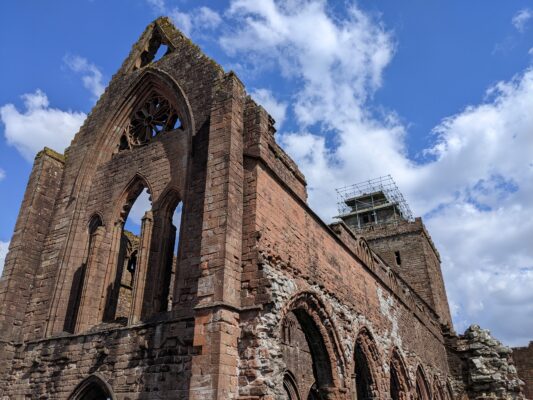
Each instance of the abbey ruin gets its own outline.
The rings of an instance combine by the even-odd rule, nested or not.
[[[533,347],[519,349],[515,361],[511,351],[476,325],[459,336],[453,327],[437,251],[421,219],[412,216],[390,179],[384,178],[342,190],[339,221],[328,226],[308,207],[305,175],[276,142],[273,118],[247,94],[236,74],[225,71],[187,39],[165,18],[159,18],[147,27],[63,155],[46,148],[37,155],[22,204],[0,285],[0,399],[120,399],[359,400],[369,399],[416,400],[487,399],[523,399],[532,395]],[[133,204],[143,190],[150,194],[151,208],[144,214],[139,236],[129,233],[125,227]],[[162,46],[168,50],[160,59],[154,58]],[[181,206],[179,225],[172,218]]]

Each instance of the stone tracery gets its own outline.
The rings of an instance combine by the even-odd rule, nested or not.
[[[154,92],[131,114],[130,120],[121,137],[119,145],[119,151],[129,149],[146,144],[154,137],[162,133],[178,129],[184,130],[177,112],[168,100],[164,97]]]

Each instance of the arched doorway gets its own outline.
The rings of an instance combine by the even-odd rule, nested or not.
[[[392,400],[407,400],[409,397],[409,386],[408,376],[405,365],[401,356],[397,349],[394,349],[391,358],[389,366],[390,372],[390,395]]]
[[[291,371],[293,379],[292,383],[285,377],[283,385],[285,394],[288,399],[315,399],[330,398],[340,387],[344,387],[341,379],[344,363],[339,351],[331,320],[318,300],[313,293],[302,293],[289,303],[287,311],[281,320],[280,330],[282,355],[287,371]],[[328,321],[327,328],[322,322]]]
[[[74,391],[69,398],[69,400],[115,400],[115,396],[113,395],[111,387],[100,377],[97,375],[92,375],[80,383]]]
[[[375,370],[376,364],[380,366],[378,353],[370,333],[365,329],[363,329],[358,336],[355,347],[354,358],[354,367],[355,389],[358,400],[370,400],[379,398],[378,391],[378,386],[376,380]]]
[[[416,379],[416,393],[415,400],[430,400],[431,396],[429,386],[423,370],[420,365],[417,370]]]
[[[285,374],[283,382],[283,386],[287,397],[287,400],[300,400],[300,397],[295,377],[294,376],[291,372],[287,371]]]

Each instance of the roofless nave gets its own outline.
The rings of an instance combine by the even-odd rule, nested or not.
[[[462,337],[454,333],[440,268],[439,255],[420,219],[411,219],[383,192],[361,193],[346,199],[347,212],[340,222],[328,226],[308,207],[305,177],[276,142],[272,117],[248,95],[234,72],[226,73],[170,24],[167,18],[159,18],[147,27],[63,156],[48,149],[37,154],[7,257],[0,290],[0,398],[6,399],[338,399],[483,399],[493,396],[503,399],[522,399],[519,381],[507,349],[475,326]],[[125,228],[132,205],[144,189],[150,194],[151,208],[144,214],[140,235],[131,235]],[[178,206],[182,208],[179,233],[172,218]],[[154,57],[162,45],[168,48],[158,61]]]

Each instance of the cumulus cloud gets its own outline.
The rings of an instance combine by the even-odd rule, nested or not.
[[[190,12],[182,12],[177,8],[170,9],[168,13],[172,20],[176,23],[177,27],[183,31],[188,36],[195,36],[200,35],[207,30],[211,30],[217,28],[223,20],[216,11],[204,6],[193,10]]]
[[[5,177],[5,172],[4,170],[0,168],[0,181],[4,179]]]
[[[333,17],[324,1],[294,0],[286,2],[233,0],[227,14],[239,28],[222,36],[219,42],[228,54],[244,60],[253,67],[273,68],[296,87],[292,110],[301,129],[280,135],[280,141],[307,175],[310,205],[327,221],[336,213],[335,188],[381,175],[392,173],[417,215],[423,215],[443,257],[443,268],[456,322],[462,330],[464,321],[481,323],[509,343],[523,343],[532,330],[533,299],[526,289],[532,285],[533,251],[528,241],[533,235],[533,223],[529,222],[533,207],[529,199],[533,197],[533,116],[529,111],[533,106],[533,70],[527,70],[510,81],[498,83],[488,90],[482,103],[471,106],[443,120],[431,133],[434,143],[425,151],[426,161],[422,163],[414,161],[407,156],[405,137],[407,129],[394,112],[384,111],[377,117],[369,112],[368,101],[381,86],[383,73],[395,52],[395,40],[381,23],[367,15],[355,6],[349,6],[344,17]]]
[[[99,68],[85,58],[75,55],[66,54],[63,60],[64,64],[72,71],[81,74],[84,87],[92,94],[94,100],[97,100],[105,90],[105,86],[103,82],[103,75]]]
[[[286,117],[287,103],[285,102],[278,101],[270,90],[262,88],[251,91],[250,95],[269,112],[276,122],[277,129],[281,128]]]
[[[8,242],[0,241],[0,277],[3,271],[5,260],[6,255],[7,255],[9,244],[11,242]]]
[[[529,21],[533,15],[529,9],[522,9],[513,16],[512,21],[513,26],[520,32],[524,32],[527,28],[527,23],[528,25]]]
[[[37,152],[46,146],[62,152],[68,145],[86,117],[83,112],[65,111],[50,107],[48,98],[45,93],[38,89],[34,92],[22,95],[25,110],[21,112],[12,103],[0,107],[0,119],[5,126],[4,133],[7,143],[17,149],[25,159],[31,162]]]
[[[152,7],[155,12],[160,13],[164,13],[166,8],[166,5],[164,0],[146,0],[148,4]]]
[[[201,35],[207,30],[211,30],[216,28],[221,24],[222,19],[219,13],[208,7],[204,6],[196,8],[189,12],[185,12],[176,7],[169,7],[164,0],[147,0],[148,5],[157,13],[162,14],[167,14],[174,22],[179,29],[187,36],[196,36]]]

